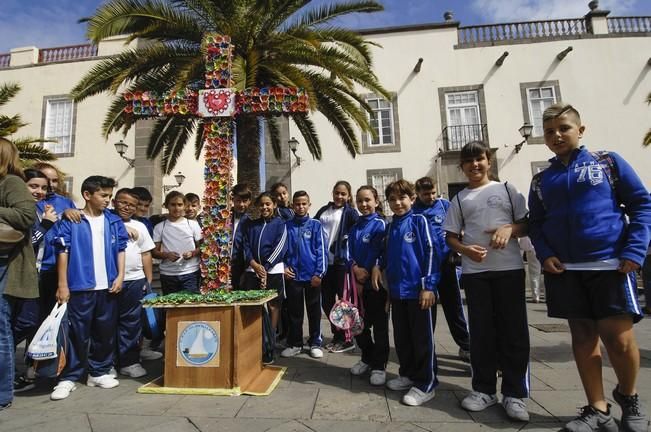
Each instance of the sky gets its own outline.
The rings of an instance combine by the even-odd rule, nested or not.
[[[453,12],[455,20],[459,20],[462,26],[468,25],[556,18],[568,18],[584,16],[588,11],[588,0],[377,0],[385,6],[384,12],[368,14],[358,14],[341,19],[338,24],[352,29],[373,28],[400,25],[433,23],[443,21],[443,13],[448,10]],[[7,53],[12,48],[31,46],[42,48],[81,44],[86,42],[84,25],[77,22],[80,18],[90,16],[104,0],[0,0],[0,53]],[[651,0],[600,0],[600,9],[607,9],[611,11],[610,16],[651,16]],[[319,5],[331,2],[327,0],[313,0],[312,5]]]

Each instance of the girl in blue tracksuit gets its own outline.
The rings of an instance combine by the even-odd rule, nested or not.
[[[29,299],[16,298],[12,306],[12,328],[14,336],[14,346],[18,345],[23,341],[29,342],[37,330],[40,323],[39,316],[39,298]],[[37,219],[32,228],[32,244],[37,261],[37,270],[40,266],[40,261],[43,255],[44,241],[44,236],[53,226],[57,219],[57,213],[51,205],[46,205],[43,211],[37,211]],[[40,202],[46,197],[49,187],[49,179],[45,174],[35,169],[26,169],[24,173],[27,186],[35,201]],[[30,359],[26,359],[28,367],[24,374],[14,379],[14,393],[26,391],[35,387],[35,372]]]
[[[386,226],[384,221],[376,211],[380,205],[376,189],[371,186],[362,186],[357,190],[356,197],[357,208],[360,212],[361,216],[349,232],[348,249],[349,264],[351,268],[352,274],[358,284],[364,312],[364,331],[356,337],[357,345],[362,349],[362,357],[350,370],[352,375],[362,375],[370,369],[371,373],[370,380],[371,385],[384,385],[386,380],[386,374],[385,370],[389,355],[388,312],[387,304],[388,294],[384,286],[376,290],[372,287],[370,275],[381,254]]]
[[[414,186],[406,180],[399,180],[388,185],[385,192],[390,208],[394,214],[392,221],[387,227],[385,244],[380,267],[385,270],[391,304],[394,341],[400,364],[399,377],[388,381],[386,386],[392,390],[408,390],[401,400],[405,405],[418,406],[433,398],[438,381],[436,376],[437,366],[433,335],[431,307],[435,304],[439,279],[440,249],[428,222],[424,216],[414,214],[411,208],[415,193]],[[372,282],[375,289],[379,289],[379,272],[376,267],[373,271]]]
[[[289,192],[287,186],[283,183],[279,182],[273,184],[270,190],[277,207],[276,211],[279,216],[285,221],[290,221],[294,216],[294,211],[290,207],[291,203],[289,201]]]
[[[276,215],[276,206],[271,194],[268,192],[264,192],[256,198],[255,204],[258,208],[261,217],[250,222],[246,228],[243,241],[245,261],[249,266],[246,270],[243,278],[242,289],[247,290],[267,289],[274,290],[279,294],[277,298],[268,303],[270,311],[272,328],[277,328],[281,303],[285,295],[284,275],[284,260],[287,248],[287,233],[284,221]]]
[[[307,311],[309,331],[308,343],[310,356],[314,358],[320,358],[324,355],[321,349],[322,340],[320,328],[321,313],[320,294],[321,283],[327,268],[327,255],[323,230],[320,222],[309,217],[308,213],[310,205],[309,195],[304,191],[297,191],[293,197],[294,218],[286,222],[288,242],[287,252],[285,262],[285,276],[287,280],[287,306],[289,322],[287,341],[287,347],[280,355],[284,357],[291,357],[301,352],[303,345],[303,331],[304,307]]]
[[[327,247],[328,253],[328,269],[323,280],[321,291],[323,312],[328,316],[334,304],[337,296],[342,297],[344,280],[346,274],[347,258],[347,248],[348,232],[360,216],[352,205],[352,192],[351,185],[346,181],[341,180],[335,183],[332,193],[333,201],[324,206],[316,213],[315,218],[321,222],[328,243]],[[332,341],[325,347],[332,352],[344,352],[354,349],[353,341],[345,342],[344,332],[331,325],[333,336]]]

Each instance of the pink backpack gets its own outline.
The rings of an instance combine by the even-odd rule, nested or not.
[[[344,283],[343,296],[334,305],[329,315],[330,322],[336,327],[344,331],[345,338],[346,342],[350,342],[353,336],[359,335],[364,330],[363,314],[364,314],[361,296],[358,295],[356,282],[354,276],[351,272],[346,272]],[[351,285],[352,287],[352,300],[351,297]]]

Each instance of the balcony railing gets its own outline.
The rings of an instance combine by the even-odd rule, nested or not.
[[[487,141],[487,124],[471,124],[469,125],[448,126],[443,129],[442,135],[444,151],[459,151],[467,143],[471,141]]]
[[[607,18],[608,29],[609,33],[651,33],[651,17],[619,17]]]
[[[83,44],[85,45],[78,45],[41,49],[39,52],[39,63],[47,63],[82,59],[97,56],[97,45]]]
[[[563,19],[496,24],[459,27],[458,31],[459,45],[464,46],[479,44],[489,44],[499,42],[506,42],[518,40],[544,39],[570,37],[587,33],[585,18],[575,18],[573,19]]]
[[[5,53],[7,54],[0,54],[0,69],[7,68],[10,66],[11,54],[9,53]]]

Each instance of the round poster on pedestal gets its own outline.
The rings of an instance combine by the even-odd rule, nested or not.
[[[176,365],[183,367],[219,367],[220,331],[220,321],[178,321],[177,360]]]

